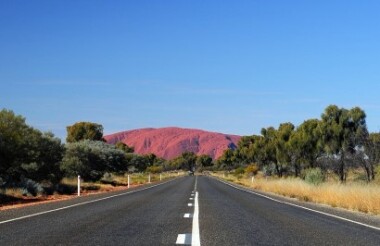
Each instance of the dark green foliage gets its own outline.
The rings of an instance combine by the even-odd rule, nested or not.
[[[99,180],[105,172],[113,172],[127,170],[126,159],[125,153],[112,145],[99,141],[83,140],[85,141],[67,144],[65,155],[63,159],[61,168],[66,176],[73,176],[80,175],[84,180],[93,181]]]
[[[207,155],[201,155],[197,157],[196,164],[197,168],[204,169],[212,166],[213,165],[213,161],[211,157]]]
[[[117,142],[115,145],[115,147],[119,149],[124,151],[126,153],[134,153],[134,147],[131,147],[126,144],[122,142]]]
[[[12,111],[2,110],[0,114],[0,178],[6,183],[21,182],[21,179],[26,178],[36,181],[41,181],[45,180],[55,183],[61,179],[61,173],[59,167],[64,151],[63,145],[59,139],[54,137],[53,133],[43,133],[27,125],[24,118],[20,116],[16,116]]]
[[[182,159],[182,163],[181,168],[185,170],[194,171],[195,171],[197,156],[192,152],[185,152],[181,154]]]
[[[71,126],[67,126],[67,136],[66,141],[69,143],[76,142],[84,140],[101,141],[103,141],[103,127],[102,125],[90,122],[78,122]]]

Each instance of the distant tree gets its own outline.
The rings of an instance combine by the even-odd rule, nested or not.
[[[190,171],[195,170],[197,157],[193,152],[185,152],[181,154],[182,162],[182,169],[188,170]]]
[[[117,142],[115,145],[115,147],[125,152],[126,153],[134,153],[134,147],[131,147],[126,144],[122,142]]]
[[[136,171],[141,172],[145,171],[150,165],[150,163],[148,157],[144,155],[128,154],[130,157],[129,156],[128,166],[133,166]]]
[[[67,136],[66,140],[68,143],[77,142],[84,140],[101,141],[103,141],[103,127],[102,125],[90,122],[78,122],[71,126],[67,126]]]
[[[217,165],[219,169],[225,169],[231,171],[236,165],[235,159],[235,155],[234,150],[228,148],[223,152],[222,156],[220,156],[216,162],[216,166]]]
[[[205,155],[202,155],[198,156],[196,160],[196,164],[197,168],[203,168],[201,169],[211,167],[213,165],[213,161],[211,157],[207,155],[203,154]]]

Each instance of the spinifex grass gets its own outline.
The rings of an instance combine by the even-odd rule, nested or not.
[[[214,174],[219,177],[237,183],[259,190],[278,194],[289,197],[296,198],[300,200],[331,205],[331,206],[344,208],[367,213],[380,214],[380,185],[374,183],[367,184],[360,182],[343,184],[332,182],[324,183],[317,186],[307,183],[299,178],[280,178],[282,179],[272,178],[268,179],[260,177],[253,180],[245,177],[241,178],[237,178],[232,175]]]

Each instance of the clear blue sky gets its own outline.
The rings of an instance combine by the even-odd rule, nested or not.
[[[243,135],[258,134],[262,127],[277,126],[283,122],[291,122],[297,125],[310,118],[319,118],[325,107],[332,103],[347,109],[357,105],[366,111],[369,131],[380,131],[380,1],[335,0],[317,1],[267,1],[263,0],[209,1],[154,0],[118,1],[56,1],[10,0],[0,2],[0,108],[6,108],[24,116],[29,124],[44,131],[50,130],[63,139],[67,136],[65,127],[79,121],[90,121],[102,124],[106,133],[145,127],[180,126]]]

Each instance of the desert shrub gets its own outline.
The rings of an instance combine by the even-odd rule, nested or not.
[[[29,195],[36,196],[43,193],[44,191],[43,187],[38,183],[30,179],[22,179],[20,183],[19,182],[19,186],[22,190],[23,195],[25,196]]]
[[[99,141],[84,140],[84,141],[67,144],[64,159],[63,157],[61,168],[67,177],[71,177],[79,175],[86,181],[97,181],[101,179],[105,172],[114,171],[121,171],[126,169],[125,160],[125,153],[121,150],[117,149],[112,145]]]
[[[244,174],[245,170],[243,167],[239,167],[234,170],[234,175],[237,176],[242,176],[240,175]]]
[[[319,168],[312,168],[310,169],[306,169],[304,172],[305,177],[305,181],[309,183],[314,185],[318,185],[324,182],[325,180],[325,176],[321,169]]]
[[[146,168],[146,172],[151,173],[161,173],[163,169],[163,167],[161,166],[151,166]]]
[[[258,165],[256,164],[251,164],[247,166],[244,171],[245,171],[246,174],[251,175],[256,175],[259,169]]]
[[[275,166],[273,165],[264,165],[262,169],[265,176],[273,176],[271,175],[275,174],[276,170],[275,172]]]

